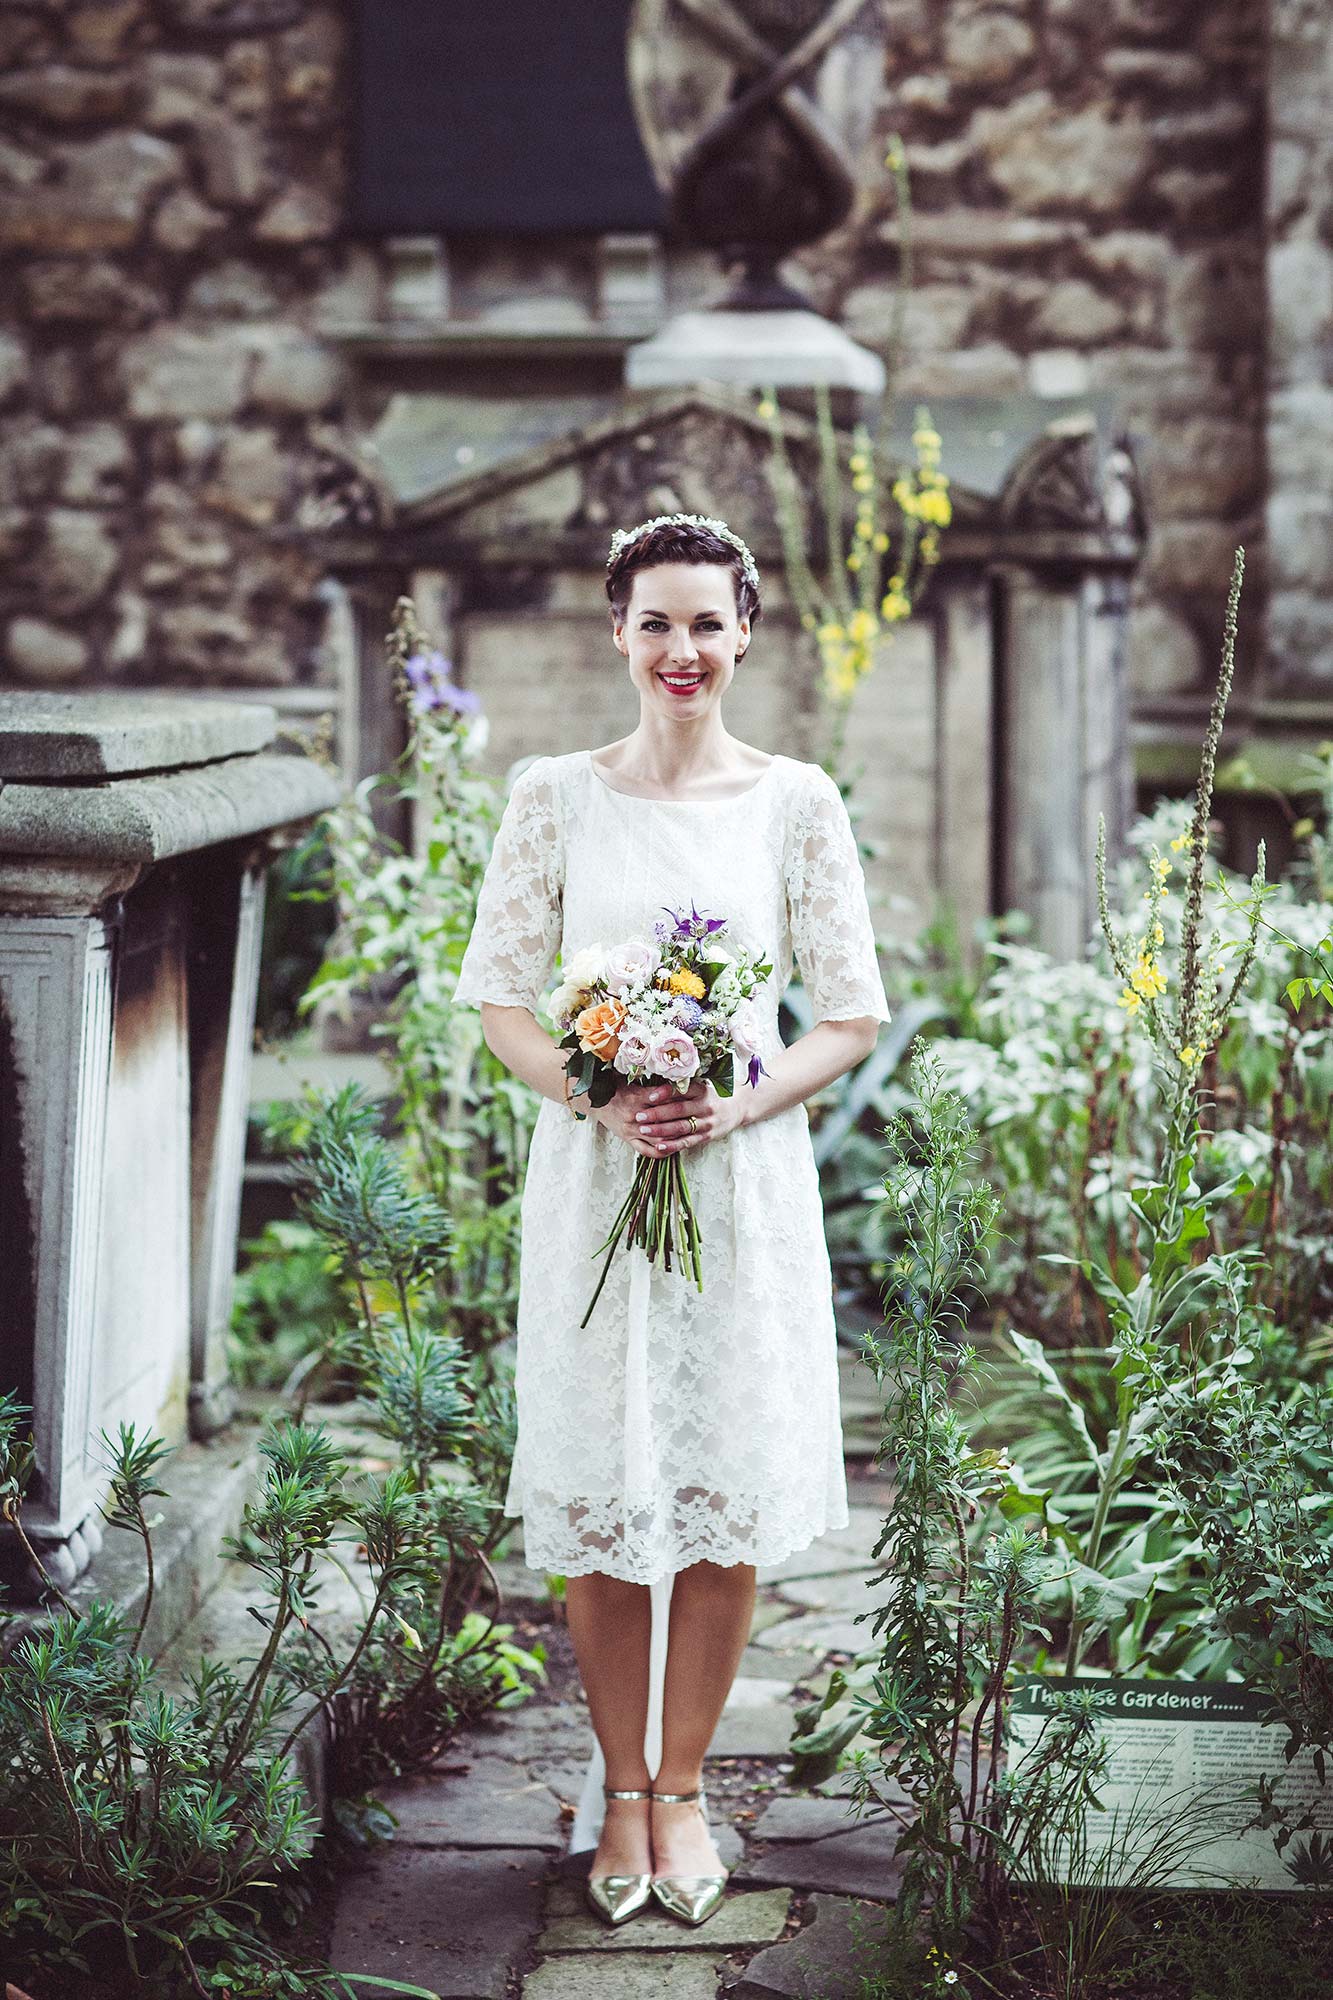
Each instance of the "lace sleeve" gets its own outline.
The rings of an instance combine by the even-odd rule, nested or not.
[[[479,893],[474,925],[463,957],[453,999],[455,1006],[478,1007],[483,1003],[527,1007],[535,1013],[549,981],[562,933],[563,825],[557,784],[550,757],[541,757],[522,771],[514,782],[499,825]]]
[[[837,784],[820,766],[811,766],[810,781],[798,796],[787,824],[784,863],[793,952],[817,1022],[871,1017],[884,1023],[891,1018],[880,973],[863,871],[850,818]]]

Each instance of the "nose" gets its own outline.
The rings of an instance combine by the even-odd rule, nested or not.
[[[687,634],[682,634],[673,643],[669,653],[669,657],[673,665],[687,666],[697,660],[698,654]]]

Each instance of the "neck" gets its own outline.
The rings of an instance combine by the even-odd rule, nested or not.
[[[727,768],[736,762],[736,745],[716,713],[676,724],[650,713],[642,713],[637,730],[614,746],[617,753],[616,770],[638,782],[671,790]]]

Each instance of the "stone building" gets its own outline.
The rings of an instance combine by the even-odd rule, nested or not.
[[[440,119],[467,171],[440,175],[429,130],[396,155],[410,227],[369,198],[365,147],[396,127],[393,96],[367,94],[366,36],[388,36],[408,0],[8,0],[0,14],[0,672],[23,687],[138,686],[257,690],[294,717],[335,709],[347,761],[370,769],[388,749],[383,691],[357,684],[337,632],[348,606],[329,578],[328,536],[390,520],[418,438],[394,432],[394,398],[423,388],[437,398],[438,444],[461,468],[594,419],[620,389],[627,347],[719,289],[714,260],[664,237],[620,171],[582,169],[606,205],[529,215],[496,147],[496,106],[462,59],[439,78]],[[890,133],[903,136],[914,196],[904,400],[1108,397],[1135,445],[1148,530],[1128,627],[1137,735],[1167,771],[1206,707],[1234,546],[1248,548],[1239,729],[1284,756],[1333,729],[1333,17],[1308,0],[868,0],[883,41],[883,79],[852,216],[792,266],[815,306],[871,347],[888,338],[903,250],[883,158]],[[535,81],[522,100],[550,118],[524,187],[565,187],[589,123],[561,35],[600,33],[615,57],[629,8],[615,0],[504,8],[486,22],[485,76]],[[600,570],[608,521],[566,523],[592,583]],[[474,214],[460,198],[479,187],[492,198]]]

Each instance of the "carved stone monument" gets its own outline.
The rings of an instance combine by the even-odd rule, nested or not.
[[[869,0],[635,0],[629,42],[631,96],[654,174],[669,199],[670,222],[681,239],[715,250],[734,282],[713,310],[684,312],[627,355],[626,385],[644,389],[707,380],[801,386],[819,383],[865,395],[877,394],[885,380],[882,361],[820,315],[779,269],[782,259],[836,227],[852,210],[861,173],[858,159],[873,126],[883,45]]]
[[[38,1463],[23,1525],[58,1583],[72,1582],[101,1545],[98,1505],[108,1485],[98,1433],[129,1421],[172,1442],[218,1429],[233,1409],[226,1360],[266,864],[279,847],[338,795],[336,773],[304,757],[270,753],[276,717],[269,707],[139,695],[7,695],[0,706],[0,1382],[31,1407]],[[22,1595],[36,1584],[17,1543],[0,1541],[3,1580]]]

